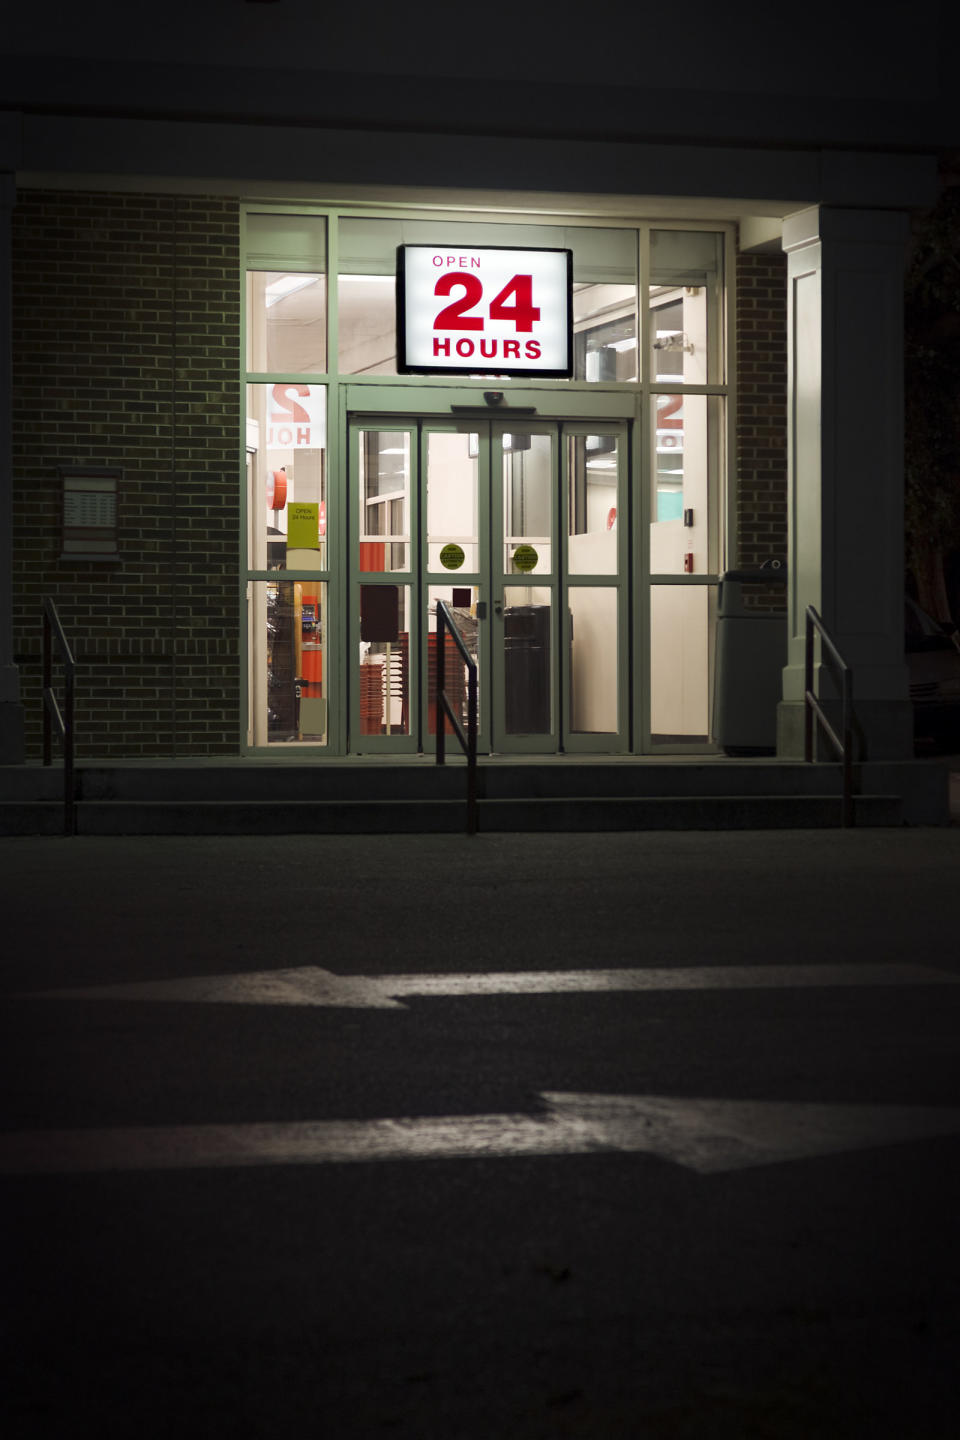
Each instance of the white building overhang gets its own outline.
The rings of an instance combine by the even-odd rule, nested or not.
[[[0,125],[0,169],[15,173],[21,186],[168,190],[173,192],[234,194],[279,201],[318,198],[334,203],[440,204],[470,209],[732,221],[751,216],[782,218],[812,205],[913,210],[931,206],[937,194],[937,162],[934,154],[626,142],[398,132],[65,115],[7,114]]]

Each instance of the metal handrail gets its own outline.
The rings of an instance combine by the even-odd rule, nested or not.
[[[842,767],[842,789],[841,826],[854,826],[853,780],[853,741],[855,721],[853,709],[853,672],[838,650],[816,609],[811,605],[806,607],[804,697],[805,701],[804,758],[809,764],[814,758],[814,718],[816,718],[841,761]],[[814,692],[814,630],[820,634],[823,657],[831,663],[840,679],[841,703],[841,735],[837,734]]]
[[[52,722],[56,727],[63,746],[64,762],[64,834],[73,835],[76,829],[74,756],[75,716],[75,683],[76,663],[53,600],[45,596],[43,603],[42,693],[43,701],[43,766],[50,766],[52,758]],[[55,639],[64,667],[64,713],[60,708],[52,687],[52,652]]]
[[[445,765],[445,716],[449,718],[467,761],[467,814],[466,833],[476,834],[478,826],[477,788],[477,729],[478,703],[477,664],[468,651],[447,603],[438,599],[436,606],[437,623],[436,634],[436,698],[435,703],[436,765]],[[467,668],[468,682],[467,705],[467,731],[465,735],[460,720],[454,712],[445,689],[445,638],[448,631],[454,640]]]

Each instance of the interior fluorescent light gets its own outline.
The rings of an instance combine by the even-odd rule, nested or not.
[[[636,349],[637,344],[636,337],[631,336],[617,341],[609,342],[609,348],[613,348],[616,352],[623,352]]]
[[[287,274],[267,285],[265,292],[266,307],[269,308],[282,299],[294,293],[315,283],[320,277],[314,274]]]

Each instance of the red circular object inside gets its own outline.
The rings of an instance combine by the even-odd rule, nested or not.
[[[283,469],[269,472],[267,484],[267,508],[274,510],[279,510],[285,507],[287,495],[287,477]]]

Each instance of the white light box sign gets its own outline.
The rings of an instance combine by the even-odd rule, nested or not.
[[[572,373],[572,251],[523,248],[462,248],[421,245],[398,246],[397,281],[398,373],[457,374],[570,378]]]

